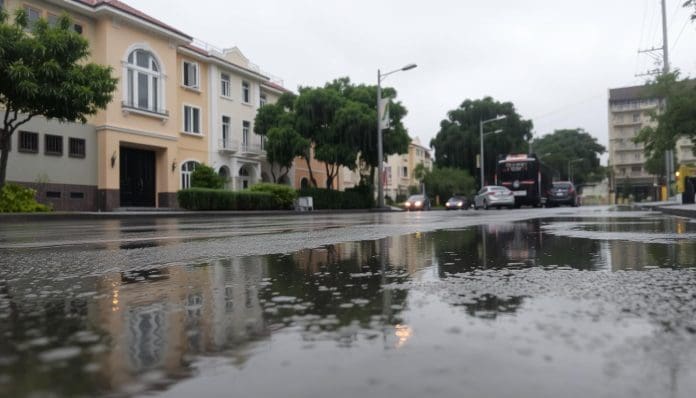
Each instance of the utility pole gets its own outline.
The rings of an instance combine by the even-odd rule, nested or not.
[[[657,75],[661,74],[666,76],[670,71],[667,26],[667,19],[666,0],[661,0],[662,27],[663,39],[662,47],[654,47],[649,49],[637,51],[640,53],[646,53],[655,59],[656,62],[659,62],[659,57],[654,53],[662,51],[662,70],[658,69],[654,69],[642,74],[635,76],[637,77]],[[668,199],[672,195],[671,188],[671,183],[675,168],[674,163],[674,158],[673,149],[665,150],[665,175],[667,194]]]
[[[661,0],[662,17],[663,43],[663,75],[667,75],[670,71],[667,27],[666,4],[666,0]],[[671,187],[672,176],[674,173],[674,161],[673,148],[671,148],[665,152],[665,158],[667,193],[668,200],[672,196]]]

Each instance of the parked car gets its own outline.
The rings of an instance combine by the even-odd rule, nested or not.
[[[417,195],[412,195],[404,202],[404,206],[407,211],[418,210],[430,210],[431,206],[430,201],[428,197],[424,195],[419,194]]]
[[[500,186],[484,186],[477,194],[474,199],[474,206],[476,209],[481,208],[488,209],[492,207],[504,207],[513,208],[515,205],[515,200],[514,193],[506,187]]]
[[[563,181],[554,182],[552,188],[549,190],[546,204],[549,206],[565,205],[569,205],[574,207],[579,205],[579,199],[573,182]]]
[[[465,210],[469,208],[469,201],[467,197],[459,195],[455,195],[450,198],[445,204],[446,210],[458,210],[463,209]]]

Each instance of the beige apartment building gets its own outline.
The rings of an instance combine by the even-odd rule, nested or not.
[[[72,18],[75,31],[87,39],[91,56],[89,61],[111,67],[118,83],[110,104],[85,123],[61,123],[37,117],[12,137],[7,180],[36,188],[40,202],[51,203],[56,210],[111,210],[127,207],[176,207],[176,191],[190,186],[190,175],[198,164],[211,164],[219,173],[229,177],[229,189],[241,189],[268,177],[262,138],[253,134],[253,123],[257,110],[265,101],[275,101],[285,90],[279,82],[264,75],[236,49],[216,51],[197,45],[192,37],[120,1],[92,0],[2,0],[0,6],[11,14],[17,9],[25,9],[30,22],[42,18],[52,22],[65,12]]]
[[[418,185],[419,183],[415,177],[414,171],[417,165],[422,164],[428,170],[432,169],[433,160],[429,149],[421,144],[418,137],[411,139],[407,154],[396,154],[388,156],[384,170],[386,176],[384,194],[395,200],[399,197],[408,195],[409,191],[409,187]]]
[[[654,125],[648,113],[658,108],[660,100],[651,96],[644,86],[632,86],[612,89],[609,90],[609,102],[608,106],[609,118],[609,165],[611,169],[610,188],[618,197],[632,195],[634,200],[656,199],[659,194],[659,186],[664,184],[664,176],[656,176],[649,173],[645,168],[646,159],[643,145],[634,143],[633,139],[643,127]],[[692,153],[693,145],[689,139],[681,139],[677,142],[676,155],[678,164],[691,164],[696,163],[696,158]]]

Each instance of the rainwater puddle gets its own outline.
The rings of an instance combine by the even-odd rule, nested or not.
[[[237,257],[223,260],[120,271],[116,268],[98,274],[56,277],[0,270],[0,396],[16,397],[131,396],[202,397],[234,396],[251,397],[363,397],[459,397],[463,396],[528,397],[693,397],[696,389],[696,240],[687,238],[695,227],[679,219],[583,218],[504,223],[332,245],[285,254]]]

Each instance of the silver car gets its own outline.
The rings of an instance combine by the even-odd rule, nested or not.
[[[477,209],[481,208],[488,209],[492,207],[504,207],[513,208],[515,205],[515,200],[514,193],[507,188],[502,186],[484,186],[477,194],[474,199],[474,207]]]

